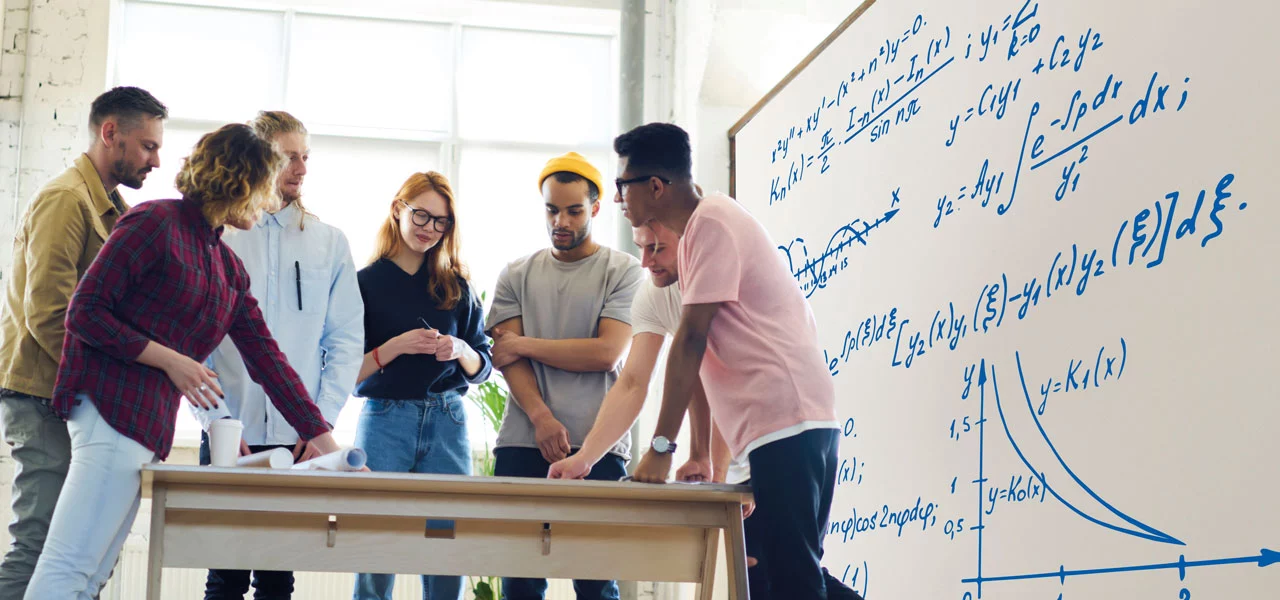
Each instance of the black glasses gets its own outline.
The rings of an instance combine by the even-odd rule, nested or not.
[[[402,200],[399,202],[412,212],[412,222],[419,227],[424,227],[429,224],[433,224],[434,230],[440,233],[444,233],[450,230],[454,223],[453,219],[449,217],[445,217],[435,216],[424,210],[413,208]]]
[[[624,194],[623,190],[625,186],[635,183],[643,182],[655,177],[667,185],[671,185],[672,181],[656,175],[645,175],[627,179],[615,179],[615,183],[619,197]]]

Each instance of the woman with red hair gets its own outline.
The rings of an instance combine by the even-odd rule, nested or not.
[[[484,382],[491,372],[490,343],[483,331],[483,311],[460,259],[454,195],[446,178],[437,172],[412,174],[391,201],[387,217],[378,233],[377,248],[370,264],[357,274],[365,309],[365,359],[358,378],[357,395],[366,398],[358,423],[355,445],[366,452],[371,471],[470,475],[471,455],[463,397],[470,386]],[[354,600],[391,600],[394,574],[357,574]],[[462,600],[462,577],[423,575],[424,598]],[[429,572],[429,557],[424,558],[424,568]]]

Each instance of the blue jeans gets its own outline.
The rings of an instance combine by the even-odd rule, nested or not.
[[[354,445],[367,453],[367,465],[370,471],[431,474],[470,475],[472,463],[465,409],[462,397],[456,393],[448,393],[417,400],[367,399],[359,418]],[[356,577],[353,600],[391,600],[395,574],[359,573]],[[462,600],[463,577],[459,576],[422,575],[423,600]],[[430,527],[451,528],[453,521],[427,521]]]
[[[54,511],[45,545],[25,594],[26,600],[87,600],[97,593],[109,576],[129,533],[140,504],[141,466],[156,461],[155,452],[116,431],[99,414],[91,400],[82,394],[68,421],[71,446],[70,468]]]
[[[537,448],[505,447],[495,449],[495,476],[513,477],[547,478],[550,466]],[[506,600],[544,600],[547,587],[546,579],[518,578],[503,578],[502,597]],[[619,590],[615,580],[573,580],[577,600],[619,600]],[[601,481],[617,481],[626,476],[625,463],[621,457],[607,453],[590,471],[585,479]]]

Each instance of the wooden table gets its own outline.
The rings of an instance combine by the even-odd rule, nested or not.
[[[160,600],[162,570],[166,567],[533,577],[698,583],[700,599],[711,599],[719,530],[725,530],[729,598],[748,598],[741,504],[750,499],[750,487],[702,484],[660,484],[378,473],[354,473],[159,465],[142,468],[142,494],[152,500],[147,599]],[[451,529],[428,528],[427,519],[455,521]]]

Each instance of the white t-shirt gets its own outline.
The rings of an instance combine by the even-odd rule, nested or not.
[[[647,277],[634,297],[631,317],[633,334],[650,333],[672,338],[679,327],[682,308],[680,288],[675,284],[660,288],[654,285],[651,278]],[[750,470],[747,453],[732,459],[726,475],[726,482],[732,484],[740,484],[750,479]]]

